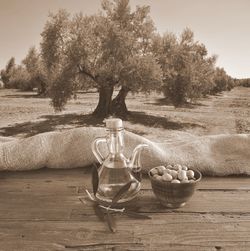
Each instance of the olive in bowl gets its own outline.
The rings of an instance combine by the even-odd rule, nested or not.
[[[184,206],[189,199],[191,198],[195,191],[197,185],[202,177],[201,172],[193,170],[185,166],[179,165],[169,165],[167,166],[160,166],[152,168],[148,173],[151,183],[152,189],[155,195],[159,200],[163,206],[170,208],[178,208]]]

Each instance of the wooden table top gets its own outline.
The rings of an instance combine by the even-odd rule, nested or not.
[[[113,250],[129,250],[133,251],[146,250],[250,250],[250,182],[249,177],[203,178],[196,192],[189,202],[182,208],[174,210],[163,208],[154,196],[148,179],[143,179],[142,189],[136,201],[141,215],[149,215],[152,219],[136,219],[121,215],[115,216],[117,228],[116,233],[111,233],[106,223],[99,220],[95,214],[91,203],[85,198],[84,186],[90,187],[90,174],[88,170],[79,168],[70,170],[50,170],[46,169],[24,172],[0,172],[0,250],[6,251],[23,250],[27,251],[34,250]],[[79,198],[84,199],[82,203]]]

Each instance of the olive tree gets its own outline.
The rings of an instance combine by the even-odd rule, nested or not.
[[[232,89],[237,83],[233,78],[228,75],[224,69],[225,68],[216,67],[213,78],[214,82],[214,86],[212,90],[211,89],[211,94],[214,94],[219,93],[223,91],[228,91]]]
[[[11,57],[9,61],[7,63],[5,69],[1,70],[1,73],[0,73],[2,81],[3,81],[5,89],[6,88],[11,88],[10,84],[9,82],[15,68],[15,58],[13,57]]]
[[[155,28],[149,14],[149,7],[137,7],[135,11],[131,11],[128,0],[117,0],[111,1],[107,0],[102,2],[102,10],[99,14],[88,16],[84,16],[80,13],[70,19],[66,12],[60,12],[51,17],[47,23],[42,34],[42,54],[48,69],[55,72],[57,77],[51,78],[50,83],[52,102],[56,109],[62,109],[77,87],[86,88],[93,87],[97,88],[99,95],[99,100],[96,108],[93,113],[101,118],[111,114],[127,115],[127,109],[125,101],[128,92],[137,92],[142,91],[147,92],[160,86],[162,78],[162,72],[161,68],[152,52],[152,39],[155,34]],[[118,95],[113,98],[113,91],[119,87]]]
[[[28,52],[26,56],[22,61],[22,63],[24,66],[28,74],[30,79],[29,83],[31,91],[35,86],[38,90],[38,94],[43,95],[45,95],[46,91],[46,82],[45,75],[42,62],[41,61],[40,55],[36,49],[35,47],[31,47]]]
[[[45,80],[46,86],[43,86],[44,92],[50,92],[57,81],[60,81],[61,76],[65,70],[67,63],[66,61],[67,59],[65,55],[66,45],[66,41],[68,37],[69,31],[69,15],[66,10],[60,9],[57,14],[50,13],[48,21],[47,21],[41,34],[42,40],[40,44],[41,48],[41,62],[43,66],[45,76]],[[64,103],[61,104],[64,106]],[[67,79],[64,80],[67,81]]]
[[[8,85],[12,88],[20,89],[22,91],[32,91],[33,88],[30,76],[26,68],[22,65],[17,65],[13,70],[13,72],[9,80],[9,81]]]
[[[164,80],[163,91],[166,97],[170,98],[175,107],[183,104],[190,100],[192,101],[204,95],[208,94],[213,87],[214,83],[213,84],[214,65],[216,60],[215,56],[208,57],[206,48],[202,43],[195,41],[193,32],[187,28],[182,33],[179,39],[173,33],[167,33],[162,37],[158,37],[155,41],[154,51],[158,54],[158,60],[162,67],[164,76]]]

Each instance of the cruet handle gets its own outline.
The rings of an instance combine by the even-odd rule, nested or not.
[[[99,149],[99,143],[103,142],[107,142],[107,139],[104,137],[100,137],[96,138],[93,142],[91,147],[92,149],[92,151],[95,156],[100,164],[102,164],[103,163],[105,159],[102,155]]]

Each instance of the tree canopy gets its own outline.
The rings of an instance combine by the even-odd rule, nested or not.
[[[126,112],[125,101],[125,97],[119,100],[122,95],[130,91],[134,92],[143,91],[148,92],[156,86],[160,86],[162,75],[162,70],[155,57],[151,52],[151,42],[154,35],[155,28],[149,14],[149,7],[137,7],[135,11],[131,11],[128,0],[121,0],[117,1],[103,1],[102,6],[103,11],[99,15],[84,16],[80,13],[70,19],[66,11],[59,11],[56,15],[51,15],[42,33],[42,41],[41,45],[43,61],[45,62],[46,68],[56,77],[50,77],[50,92],[54,107],[59,110],[63,108],[67,101],[72,95],[76,85],[81,80],[83,88],[96,87],[99,92],[99,102],[94,112],[97,116],[105,116],[113,113]],[[112,106],[112,97],[114,88],[120,88],[121,92],[116,98]],[[122,106],[124,110],[116,109]]]
[[[199,42],[194,40],[194,34],[190,29],[186,28],[178,39],[173,33],[165,33],[162,37],[158,36],[155,41],[154,51],[158,54],[158,60],[161,65],[164,74],[163,81],[164,82],[163,89],[165,96],[170,98],[174,105],[177,106],[184,104],[188,100],[194,100],[209,92],[213,88],[214,82],[213,84],[214,69],[216,60],[216,56],[208,57],[205,45]]]

